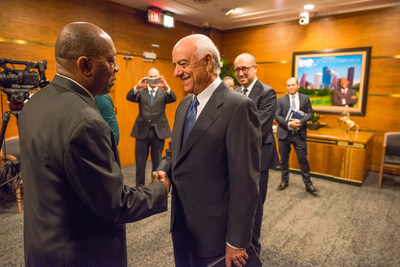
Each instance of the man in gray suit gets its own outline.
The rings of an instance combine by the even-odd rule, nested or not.
[[[32,96],[21,112],[19,123],[21,158],[24,183],[24,232],[25,266],[127,266],[126,236],[124,223],[135,221],[166,210],[169,187],[166,179],[164,184],[156,182],[146,187],[134,188],[124,185],[116,143],[112,130],[102,117],[92,96],[108,94],[115,81],[115,74],[119,69],[115,59],[116,49],[110,36],[97,26],[90,23],[79,22],[67,24],[59,34],[55,47],[55,55],[57,63],[57,73],[52,82],[44,88]]]
[[[132,129],[131,136],[136,138],[135,150],[136,170],[136,186],[143,186],[145,183],[145,168],[150,148],[153,172],[159,164],[164,146],[165,139],[171,137],[171,130],[165,112],[166,104],[176,102],[176,97],[174,93],[168,85],[165,79],[156,68],[151,68],[148,72],[147,77],[141,78],[134,88],[127,93],[127,100],[134,102],[139,104],[139,114]]]
[[[307,146],[306,142],[307,132],[307,122],[313,118],[314,114],[309,97],[309,96],[298,93],[299,85],[296,78],[292,77],[287,80],[287,90],[288,94],[280,97],[278,100],[278,105],[275,118],[279,125],[277,132],[277,135],[281,160],[281,183],[278,188],[278,190],[283,190],[289,186],[289,156],[291,149],[291,145],[293,144],[299,163],[303,180],[306,187],[306,191],[314,194],[317,190],[313,185],[310,176],[310,170],[307,155]],[[300,119],[296,118],[287,120],[287,113],[292,110],[299,110],[307,114]]]
[[[242,86],[235,90],[246,95],[252,100],[254,101],[257,107],[261,124],[262,139],[261,169],[259,187],[259,199],[256,212],[252,238],[252,243],[257,252],[260,253],[261,247],[259,240],[261,231],[263,212],[263,206],[266,199],[269,176],[269,169],[273,167],[274,163],[278,161],[276,146],[272,126],[277,106],[276,93],[274,89],[269,86],[264,84],[257,79],[257,66],[255,57],[247,53],[238,55],[234,62],[236,76],[239,82]]]
[[[175,76],[181,78],[185,92],[191,93],[182,100],[177,108],[170,146],[157,169],[159,178],[170,177],[173,184],[171,211],[171,228],[176,266],[204,266],[223,256],[228,267],[233,263],[237,266],[256,259],[256,254],[249,257],[251,242],[251,235],[258,198],[258,185],[260,169],[261,143],[261,132],[257,109],[255,103],[243,95],[227,87],[218,76],[220,69],[220,55],[212,41],[204,35],[196,34],[182,38],[175,46],[172,53],[172,58],[175,69]]]

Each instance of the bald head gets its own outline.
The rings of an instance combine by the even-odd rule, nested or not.
[[[57,63],[57,73],[70,78],[86,88],[93,96],[102,95],[109,93],[115,81],[115,73],[118,72],[119,68],[115,60],[116,50],[111,37],[99,27],[93,24],[85,22],[75,22],[66,25],[61,31],[57,39],[55,49],[55,55]]]
[[[149,70],[147,74],[147,76],[151,78],[160,76],[160,74],[159,70],[153,67],[154,68],[149,69]]]
[[[112,44],[111,37],[99,27],[91,23],[83,22],[74,22],[66,25],[61,31],[57,39],[55,47],[55,56],[57,63],[63,66],[71,60],[77,60],[81,56],[85,56],[90,58],[94,58],[99,56],[105,54],[110,45],[110,40]]]

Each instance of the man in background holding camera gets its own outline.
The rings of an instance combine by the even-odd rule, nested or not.
[[[134,102],[139,104],[139,113],[132,130],[131,136],[136,138],[135,152],[136,166],[136,186],[143,186],[145,183],[145,172],[146,162],[149,152],[149,147],[151,150],[152,170],[154,171],[158,166],[161,159],[162,153],[164,146],[165,139],[171,137],[171,130],[165,112],[165,104],[176,102],[176,97],[174,93],[168,85],[165,79],[156,68],[151,68],[148,72],[147,77],[143,77],[127,94],[127,100]]]

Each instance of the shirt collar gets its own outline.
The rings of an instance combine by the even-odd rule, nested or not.
[[[57,73],[55,74],[57,75],[64,78],[69,80],[81,87],[81,88],[89,94],[92,99],[94,99],[93,95],[83,86],[71,78],[68,77]]]
[[[246,95],[248,96],[250,93],[254,85],[258,79],[257,80],[257,76],[254,81],[247,87],[246,86],[247,89],[248,91]],[[243,85],[242,88],[242,92],[245,87]]]

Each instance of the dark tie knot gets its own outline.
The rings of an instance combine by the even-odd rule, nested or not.
[[[199,102],[196,96],[195,96],[191,104],[191,106],[197,109],[197,107],[199,104]]]
[[[242,91],[243,94],[246,95],[247,95],[248,89],[246,88],[245,87]]]

